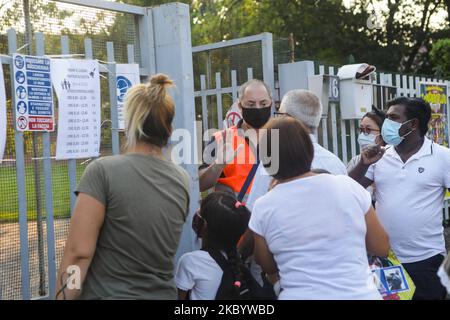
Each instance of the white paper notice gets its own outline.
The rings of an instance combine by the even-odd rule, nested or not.
[[[125,129],[124,111],[124,105],[126,94],[129,89],[136,84],[140,83],[139,68],[139,64],[116,64],[116,79],[117,97],[118,119],[118,127],[121,131]]]
[[[97,60],[51,59],[52,77],[52,81],[54,89],[58,98],[58,127],[56,157],[57,160],[95,157],[99,157],[101,117],[101,111],[99,69]]]
[[[6,144],[6,135],[7,133],[6,128],[7,124],[6,123],[7,119],[6,114],[6,96],[4,82],[3,69],[0,64],[0,162],[1,164],[3,158],[5,146]]]

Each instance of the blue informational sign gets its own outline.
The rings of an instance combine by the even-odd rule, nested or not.
[[[16,54],[13,56],[14,64],[14,71],[15,89],[16,95],[15,99],[16,109],[16,129],[22,131],[54,131],[54,113],[53,96],[50,69],[50,59],[46,57],[30,56]]]
[[[52,99],[52,92],[51,87],[40,87],[28,86],[28,99],[30,100],[34,100],[51,101]]]
[[[25,99],[27,94],[27,92],[25,88],[26,87],[20,86],[18,86],[16,90],[16,94],[18,99]]]
[[[51,102],[39,101],[30,101],[29,104],[29,111],[28,111],[30,115],[41,115],[50,116],[52,115],[51,110]]]
[[[132,87],[132,84],[130,80],[124,76],[117,76],[117,83],[116,81],[117,89],[117,98],[119,102],[124,102],[125,96],[128,90],[128,89]]]
[[[20,71],[17,71],[15,75],[17,83],[22,84],[25,82],[25,76],[24,72]]]
[[[33,86],[43,86],[47,87],[51,86],[51,83],[50,74],[48,73],[28,72],[27,73],[27,84]]]
[[[43,57],[25,56],[26,71],[50,72],[50,59]]]
[[[23,56],[17,55],[14,60],[15,67],[19,69],[22,69],[24,66],[24,62],[25,64]]]
[[[27,104],[23,101],[19,101],[17,104],[17,111],[20,115],[24,115],[23,114],[27,113]]]

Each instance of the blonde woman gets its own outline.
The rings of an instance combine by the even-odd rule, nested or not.
[[[173,100],[166,91],[172,82],[166,75],[159,74],[152,77],[148,84],[139,84],[130,89],[126,103],[126,131],[127,141],[125,154],[100,158],[87,167],[76,190],[77,198],[71,221],[69,233],[57,280],[57,299],[177,299],[177,291],[173,277],[174,269],[174,258],[179,242],[183,225],[187,216],[189,204],[189,179],[187,173],[181,168],[163,157],[162,148],[166,145],[171,134],[175,108]],[[78,272],[81,288],[76,288]]]

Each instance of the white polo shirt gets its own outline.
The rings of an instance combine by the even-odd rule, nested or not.
[[[379,219],[389,235],[392,248],[402,263],[410,263],[424,260],[438,254],[446,254],[442,223],[443,219],[442,212],[445,189],[450,187],[450,150],[435,143],[426,138],[420,150],[404,163],[396,151],[394,147],[388,147],[382,159],[369,167],[366,177],[376,183],[376,208]]]

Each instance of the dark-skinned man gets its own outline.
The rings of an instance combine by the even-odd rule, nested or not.
[[[425,137],[431,116],[431,108],[423,99],[400,97],[388,102],[388,109],[381,133],[384,141],[389,145],[385,148],[374,145],[362,152],[360,163],[348,174],[364,187],[376,182],[376,207],[379,218],[389,235],[392,249],[410,275],[416,286],[416,291],[413,299],[445,299],[446,291],[440,282],[437,272],[446,254],[442,220],[442,211],[445,189],[450,187],[450,150],[435,143]]]

